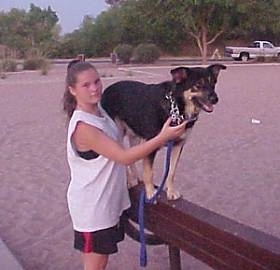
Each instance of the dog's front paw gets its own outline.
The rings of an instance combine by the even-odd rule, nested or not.
[[[167,190],[167,199],[170,200],[176,200],[182,197],[180,193],[176,190],[172,188],[172,189],[170,188],[168,189]]]
[[[157,190],[156,189],[153,185],[151,186],[147,186],[145,187],[146,193],[146,197],[148,200],[152,198],[155,194]]]

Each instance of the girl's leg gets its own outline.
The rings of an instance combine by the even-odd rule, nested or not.
[[[90,252],[92,253],[83,253],[82,256],[84,266],[84,270],[105,270],[108,260],[109,255],[106,255],[94,253]]]

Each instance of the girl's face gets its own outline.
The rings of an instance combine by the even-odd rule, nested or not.
[[[88,69],[77,74],[76,83],[74,87],[69,86],[69,89],[72,95],[75,96],[77,103],[77,107],[78,107],[87,111],[92,109],[94,107],[91,105],[95,105],[100,101],[102,93],[102,84],[99,75],[97,71],[93,69]]]

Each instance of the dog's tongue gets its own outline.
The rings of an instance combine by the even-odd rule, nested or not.
[[[206,112],[210,112],[209,113],[213,111],[214,108],[212,104],[203,104],[203,108]]]

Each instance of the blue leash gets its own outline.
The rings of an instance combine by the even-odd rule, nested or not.
[[[174,143],[173,141],[169,141],[167,144],[166,160],[165,165],[165,170],[163,178],[161,184],[151,199],[147,199],[144,187],[140,194],[139,202],[138,217],[139,226],[140,240],[140,266],[142,267],[146,267],[147,265],[147,257],[146,242],[144,228],[145,230],[144,217],[144,211],[145,203],[150,204],[154,204],[158,196],[163,189],[169,172],[171,153],[172,148]]]

